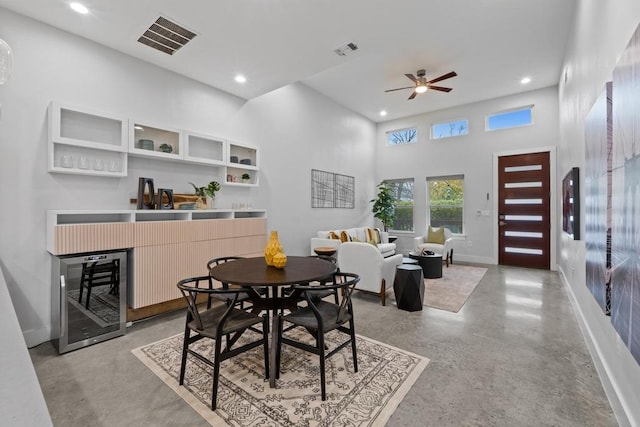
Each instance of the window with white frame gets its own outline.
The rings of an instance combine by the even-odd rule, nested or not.
[[[398,130],[390,131],[386,133],[387,145],[397,145],[408,144],[417,142],[417,128],[407,128]]]
[[[427,223],[433,227],[445,227],[451,230],[452,233],[463,233],[464,227],[464,175],[455,175],[457,176],[435,177],[427,177]]]
[[[533,124],[533,114],[532,116],[533,105],[530,105],[509,110],[487,115],[486,120],[485,127],[487,131],[492,131],[512,128],[516,127],[527,126]]]
[[[468,126],[468,120],[464,119],[459,120],[455,120],[447,122],[439,123],[435,123],[431,125],[431,139],[439,139],[467,135],[469,131]]]
[[[393,225],[389,229],[396,231],[413,231],[414,192],[414,179],[409,179],[386,180],[385,182],[390,186],[391,194],[395,199],[396,203]]]

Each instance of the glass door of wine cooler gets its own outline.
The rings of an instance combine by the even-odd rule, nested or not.
[[[126,334],[126,313],[127,251],[119,251],[58,257],[54,258],[53,267],[54,335],[58,337],[55,341],[60,354]]]

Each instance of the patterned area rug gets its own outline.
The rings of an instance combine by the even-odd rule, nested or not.
[[[82,303],[78,303],[79,289],[71,290],[67,292],[67,300],[73,305],[84,313],[94,321],[102,328],[118,323],[120,318],[119,297],[113,295],[109,293],[109,286],[103,286],[92,289],[90,299],[89,310],[85,309],[87,289],[84,289]]]
[[[439,279],[424,279],[425,285],[425,291],[423,305],[430,307],[453,312],[457,312],[461,309],[484,275],[487,271],[487,268],[451,264],[448,268],[443,265],[443,277]]]
[[[358,363],[359,371],[354,374],[350,345],[327,360],[326,369],[327,401],[321,401],[318,356],[287,346],[283,346],[280,377],[277,381],[277,388],[271,389],[264,379],[263,349],[259,347],[223,362],[221,367],[217,411],[211,411],[212,369],[189,355],[184,387],[178,385],[181,350],[183,339],[180,334],[131,351],[136,356],[212,425],[249,426],[383,426],[429,362],[429,359],[361,336],[357,336]],[[204,339],[191,346],[200,346],[199,351],[212,353],[212,340]],[[335,331],[327,335],[327,345],[331,348],[344,337]],[[297,332],[289,332],[299,339],[308,335],[305,331]]]

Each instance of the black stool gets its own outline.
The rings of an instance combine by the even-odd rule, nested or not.
[[[408,264],[402,264],[397,267],[394,282],[394,292],[398,308],[408,311],[421,311],[423,306],[424,291],[425,291],[422,268],[418,265]]]

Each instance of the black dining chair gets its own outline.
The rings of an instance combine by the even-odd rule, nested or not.
[[[334,280],[331,278],[323,281],[309,283],[313,288],[309,290],[313,293],[313,299],[318,300],[333,295],[336,304],[340,303],[339,302],[337,293],[337,289],[323,290],[317,290],[316,285],[323,285]],[[321,259],[325,261],[329,262],[334,265],[336,264],[336,259],[330,256],[322,255],[313,255],[308,258],[314,258]],[[281,295],[284,297],[291,295],[293,291],[293,287],[283,287],[281,290]],[[300,294],[299,301],[304,301],[304,297]]]
[[[83,292],[86,288],[86,299],[85,308],[89,310],[91,292],[94,287],[110,285],[109,293],[116,296],[119,296],[120,278],[120,266],[118,258],[107,262],[101,262],[99,261],[87,263],[82,263],[81,279],[80,284],[78,302],[82,303]]]
[[[320,365],[321,395],[322,401],[326,400],[325,369],[325,360],[351,343],[354,371],[358,371],[353,309],[351,301],[351,295],[359,278],[357,274],[339,272],[334,274],[331,283],[319,285],[292,285],[293,292],[302,295],[307,303],[307,307],[302,307],[284,316],[279,317],[277,336],[278,347],[276,354],[276,378],[279,377],[282,345],[286,344],[318,355]],[[308,344],[283,335],[284,322],[290,323],[296,327],[303,327],[315,337],[315,345]],[[347,335],[348,339],[328,351],[325,347],[325,334],[333,330],[337,330]],[[335,290],[340,302],[334,303],[315,298],[317,292],[330,291]]]
[[[265,379],[269,378],[268,333],[268,321],[267,316],[261,316],[236,308],[237,301],[243,290],[239,288],[231,288],[227,289],[213,288],[213,280],[209,275],[181,280],[177,285],[187,303],[187,312],[180,372],[179,384],[183,386],[185,374],[187,357],[190,354],[213,368],[213,380],[211,409],[215,410],[217,406],[217,395],[220,367],[221,362],[261,345],[264,347]],[[222,345],[223,337],[227,338],[228,344],[230,334],[243,333],[249,329],[257,331],[251,327],[262,322],[262,331],[258,331],[262,337],[234,348],[228,345],[223,349]],[[190,345],[204,338],[214,339],[213,360],[189,348]],[[229,304],[216,301],[210,305],[211,300],[222,295],[234,295]],[[198,304],[199,295],[206,295],[207,304]]]
[[[207,269],[210,270],[215,266],[228,262],[230,262],[243,258],[238,256],[227,256],[225,257],[220,257],[211,259],[207,263]],[[237,304],[240,308],[245,309],[250,309],[251,307],[250,303],[251,299],[247,292],[241,292],[238,296]],[[224,295],[224,292],[212,298],[227,302],[227,304],[230,302],[229,295]],[[269,290],[265,288],[256,288],[254,289],[259,295],[264,296]],[[229,283],[221,283],[223,289],[229,289]]]
[[[215,295],[211,295],[210,298],[225,302],[229,304],[232,298],[237,295],[237,303],[240,308],[244,308],[245,302],[249,301],[249,295],[245,292],[241,292],[240,294],[234,293],[226,294],[222,292]],[[211,259],[207,263],[207,270],[211,270],[215,266],[228,262],[231,262],[243,258],[236,256],[227,256],[225,257],[219,257]],[[229,283],[221,283],[223,289],[229,289]]]
[[[338,289],[334,289],[322,290],[324,291],[313,289],[309,291],[312,292],[313,298],[317,300],[322,299],[328,296],[333,296],[336,304],[339,304]],[[315,258],[322,259],[336,265],[337,261],[335,257],[323,255],[318,255],[309,257]],[[310,285],[324,285],[332,280],[328,279],[330,280],[313,283]],[[339,273],[339,268],[337,270]]]

